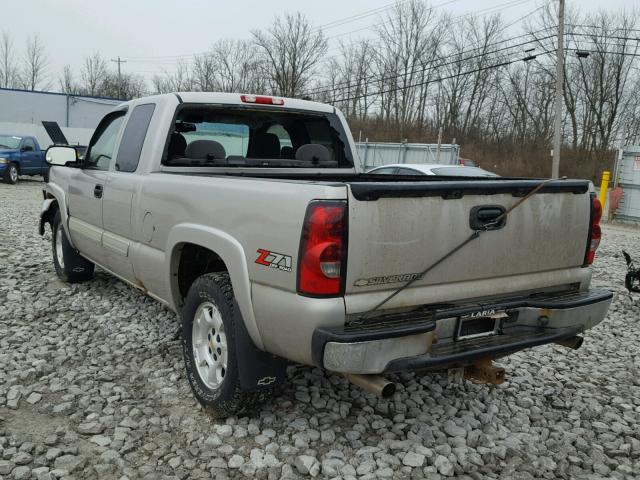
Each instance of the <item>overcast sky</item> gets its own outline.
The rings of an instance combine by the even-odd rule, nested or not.
[[[274,17],[285,12],[302,11],[317,27],[391,5],[391,0],[348,1],[344,0],[238,0],[234,1],[206,0],[2,0],[2,19],[0,27],[12,35],[18,48],[22,50],[28,35],[38,32],[50,58],[49,74],[57,80],[64,64],[71,64],[77,74],[84,55],[100,52],[107,60],[119,56],[128,61],[123,66],[123,71],[139,73],[147,78],[174,68],[176,59],[167,56],[187,55],[203,51],[220,38],[249,38],[251,29],[268,28]],[[432,4],[457,16],[476,12],[480,14],[500,10],[508,23],[520,19],[543,4],[544,0],[432,0]],[[370,27],[379,21],[379,15],[371,15],[359,19],[323,29],[330,42],[330,52],[339,39],[370,35]],[[639,5],[638,0],[568,0],[568,6],[586,11],[594,11],[605,6],[609,10],[630,9]]]

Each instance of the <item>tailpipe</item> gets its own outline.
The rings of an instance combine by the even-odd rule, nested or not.
[[[368,392],[384,398],[389,398],[396,392],[396,385],[379,375],[367,374],[345,374],[345,377],[353,384]]]
[[[582,345],[585,339],[581,336],[575,336],[562,340],[556,341],[555,343],[562,346],[575,350],[579,349]]]

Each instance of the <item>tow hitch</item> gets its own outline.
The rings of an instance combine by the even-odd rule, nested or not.
[[[465,367],[464,374],[465,379],[469,380],[477,384],[492,384],[497,385],[502,384],[505,380],[505,372],[504,368],[494,366],[491,358],[483,358],[480,359],[470,366]]]

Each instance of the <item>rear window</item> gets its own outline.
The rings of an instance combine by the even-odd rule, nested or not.
[[[163,164],[169,166],[267,167],[332,168],[351,168],[354,162],[338,115],[304,111],[276,110],[272,108],[216,106],[210,105],[182,105],[179,110],[168,139]]]
[[[491,172],[475,167],[437,167],[432,169],[432,171],[435,175],[446,176],[476,177],[494,177],[499,176]]]

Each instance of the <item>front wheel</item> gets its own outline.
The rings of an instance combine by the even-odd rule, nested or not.
[[[91,279],[93,275],[95,267],[93,263],[81,256],[70,244],[68,240],[62,224],[60,212],[56,211],[52,225],[52,250],[55,270],[59,278],[66,282],[71,283],[81,282]]]
[[[235,323],[242,320],[236,311],[237,307],[228,273],[211,273],[200,276],[190,287],[182,313],[183,352],[187,376],[194,394],[204,409],[215,417],[224,417],[241,414],[251,410],[271,396],[271,390],[247,391],[241,386],[235,337],[237,331]]]
[[[19,173],[18,168],[14,163],[10,163],[6,168],[4,175],[4,179],[5,183],[14,184],[18,181],[18,179]]]

